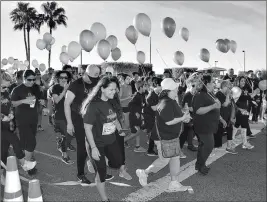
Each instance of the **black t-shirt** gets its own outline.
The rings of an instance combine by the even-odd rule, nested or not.
[[[96,101],[92,101],[88,107],[86,113],[83,118],[84,122],[84,123],[88,124],[93,125],[92,131],[95,143],[97,147],[102,147],[106,145],[112,144],[116,139],[115,133],[116,129],[115,121],[117,120],[117,116],[115,110],[109,102],[99,99]]]
[[[196,111],[200,108],[209,106],[215,103],[215,101],[205,92],[201,91],[201,92],[196,93],[192,100],[193,114],[194,112],[193,121],[194,129],[197,134],[213,134],[217,132],[219,121],[220,114],[220,110],[218,109],[214,109],[205,114],[201,115],[196,114]]]
[[[232,76],[234,77],[230,77],[227,73],[223,78],[223,80],[230,80],[230,81],[232,84],[235,80],[237,76],[235,75]]]
[[[221,103],[220,114],[223,119],[227,122],[230,121],[232,109],[231,101],[228,106],[224,107],[223,104],[226,100],[226,95],[224,94],[220,91],[219,90],[216,94],[216,96]]]
[[[80,109],[84,100],[94,87],[96,86],[97,82],[98,81],[94,81],[89,84],[89,83],[83,81],[83,78],[80,78],[71,83],[68,89],[70,91],[75,95],[75,97],[71,105],[71,110],[79,114],[80,113]]]
[[[144,100],[144,95],[138,92],[136,92],[133,97],[131,101],[130,101],[128,105],[130,113],[139,113],[141,116]]]
[[[11,106],[12,106],[11,104],[10,97],[8,92],[5,92],[1,93],[1,116],[3,115],[8,116],[10,114],[11,110]],[[8,129],[9,127],[9,122],[2,122],[1,120],[1,127],[2,131],[4,129]]]
[[[251,96],[243,90],[242,91],[241,96],[239,98],[236,103],[237,107],[245,110],[249,110],[250,103],[252,100]]]
[[[158,96],[154,91],[155,90],[151,91],[150,91],[146,98],[146,103],[144,107],[143,113],[145,114],[143,115],[149,115],[154,117],[155,115],[155,111],[150,107],[155,106],[157,105],[159,101]]]
[[[186,102],[188,105],[188,107],[192,107],[192,102],[193,96],[191,92],[190,91],[186,93],[185,94],[182,101],[182,107],[186,106],[185,105]]]
[[[32,109],[29,104],[22,104],[15,108],[15,113],[16,121],[18,124],[23,123],[37,123],[38,119],[37,108],[37,104],[41,98],[42,100],[43,98],[38,85],[34,84],[32,87],[28,87],[23,84],[20,85],[13,89],[11,96],[11,101],[17,101],[22,100],[28,98],[26,97],[34,96],[36,97],[36,101],[34,106]]]
[[[183,114],[180,107],[179,106],[176,101],[169,98],[165,98],[161,100],[160,99],[158,106],[157,105],[156,117],[159,134],[162,140],[171,140],[176,138],[179,136],[183,129],[183,124],[184,123],[180,122],[174,125],[168,125],[165,123],[171,121],[175,118],[179,118],[183,116]],[[157,129],[156,131],[156,126],[154,126],[151,133],[151,136],[153,140],[158,140]]]
[[[137,91],[135,85],[135,81],[133,79],[130,83],[132,90],[132,94],[133,94]]]
[[[10,85],[9,90],[10,95],[11,94],[14,88],[18,86],[17,83],[14,83]]]
[[[66,120],[64,111],[64,107],[65,95],[59,102],[54,104],[55,106],[55,119],[58,120]],[[54,93],[55,94],[59,96],[63,91],[64,89],[64,87],[63,87],[58,84],[57,84],[53,86],[51,91],[52,97]]]

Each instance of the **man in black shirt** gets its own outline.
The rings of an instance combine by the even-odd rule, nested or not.
[[[71,83],[65,96],[64,109],[67,122],[67,131],[70,135],[74,134],[76,139],[77,145],[77,164],[78,174],[77,176],[80,182],[83,183],[89,184],[91,183],[86,177],[84,173],[84,168],[87,156],[87,153],[85,145],[85,133],[83,119],[80,113],[80,110],[82,103],[87,96],[90,91],[95,87],[99,80],[99,76],[101,71],[100,68],[95,65],[88,66],[86,71],[82,77],[78,79]]]
[[[133,79],[130,84],[131,84],[132,89],[132,93],[133,95],[136,91],[135,84],[137,80],[138,82],[139,77],[139,73],[138,72],[134,72],[132,73],[134,78]]]
[[[228,80],[232,83],[235,81],[236,77],[236,75],[234,75],[234,69],[232,68],[228,70],[228,74],[226,74],[223,78],[223,80]]]

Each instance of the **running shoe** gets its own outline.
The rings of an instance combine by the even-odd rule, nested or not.
[[[179,159],[185,159],[186,157],[186,155],[182,152],[181,152],[179,157],[181,158]]]
[[[105,180],[108,181],[113,179],[115,177],[113,175],[107,174]]]
[[[253,149],[255,147],[248,142],[242,145],[243,150],[244,149]]]
[[[78,181],[83,184],[91,184],[91,182],[87,179],[85,175],[77,175]]]
[[[127,171],[125,170],[119,173],[119,177],[123,178],[127,180],[132,180],[132,178],[129,173],[125,172]]]
[[[75,162],[71,160],[69,156],[65,157],[63,155],[61,159],[62,161],[63,162],[68,165],[70,165],[74,163]]]
[[[35,161],[29,161],[25,160],[23,165],[22,166],[23,170],[26,171],[32,170],[36,165],[38,163]]]
[[[158,153],[153,150],[154,151],[148,152],[147,151],[147,156],[151,156],[150,157],[154,156],[158,156]]]
[[[37,172],[37,170],[35,166],[33,169],[26,171],[29,173],[27,174],[31,176],[36,174]]]
[[[75,152],[76,150],[76,149],[73,145],[69,144],[69,146],[67,148],[68,151]]]
[[[135,147],[134,150],[134,152],[139,153],[143,153],[147,151],[147,150],[140,146],[139,147]]]
[[[147,177],[148,177],[144,170],[140,169],[137,169],[136,171],[136,175],[137,175],[139,179],[139,184],[140,182],[141,186],[146,186],[147,184]]]
[[[226,148],[226,152],[232,154],[238,154],[238,152],[236,152],[234,148]]]
[[[188,187],[187,186],[183,186],[180,182],[176,181],[171,181],[167,190],[165,191],[170,192],[183,192],[188,190]]]

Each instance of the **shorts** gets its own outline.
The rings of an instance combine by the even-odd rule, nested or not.
[[[140,127],[141,129],[142,122],[141,115],[141,113],[139,118],[137,118],[135,114],[136,113],[130,113],[129,116],[129,121],[131,133],[136,133],[137,131],[136,127]]]
[[[25,124],[18,125],[18,128],[20,136],[20,140],[21,148],[29,152],[33,152],[35,150],[36,146],[36,139],[37,127],[37,123],[23,123]]]
[[[119,169],[123,164],[123,160],[121,151],[118,143],[117,140],[112,143],[112,144],[101,147],[97,147],[101,156],[99,161],[95,160],[91,157],[94,168],[97,172],[99,176],[101,183],[105,182],[105,180],[107,173],[107,169],[105,157],[107,157],[108,161],[109,167],[115,169]]]

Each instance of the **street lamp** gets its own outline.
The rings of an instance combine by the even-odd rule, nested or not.
[[[245,71],[245,50],[241,51],[244,53],[244,73]]]
[[[215,61],[215,68],[216,66],[218,62],[219,61]]]

